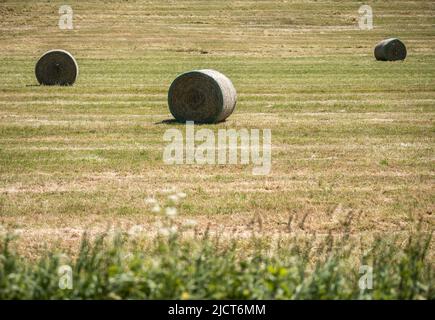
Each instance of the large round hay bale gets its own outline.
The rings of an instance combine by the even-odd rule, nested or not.
[[[200,123],[215,123],[223,121],[231,115],[235,108],[237,99],[237,95],[236,90],[230,79],[218,71],[212,70],[198,70],[185,73],[177,77],[171,85],[168,94],[168,103],[171,114],[180,122],[192,121]]]
[[[64,50],[52,50],[45,53],[38,61],[35,68],[35,73],[39,84],[46,85],[71,85],[75,82],[79,72],[78,64],[72,55],[68,52]]]
[[[392,38],[381,41],[375,48],[374,54],[377,60],[384,61],[391,61],[404,60],[407,55],[407,51],[405,46],[403,42],[396,38]]]

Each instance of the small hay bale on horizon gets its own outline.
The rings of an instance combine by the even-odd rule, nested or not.
[[[236,90],[231,80],[221,73],[215,70],[207,69],[187,72],[177,77],[171,85],[168,94],[168,103],[170,111],[176,120],[180,122],[193,121],[199,123],[217,123],[223,121],[231,115],[235,108],[237,100],[237,95]]]

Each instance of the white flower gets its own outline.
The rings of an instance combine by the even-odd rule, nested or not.
[[[177,203],[179,199],[180,198],[176,195],[172,195],[168,196],[168,199],[172,202]]]
[[[167,228],[162,228],[160,229],[159,230],[159,234],[163,236],[169,236],[169,229]]]
[[[177,193],[178,198],[183,198],[181,199],[186,198],[187,194],[186,196],[186,193],[182,192],[178,192],[180,193]]]
[[[174,207],[167,207],[165,210],[166,215],[169,217],[175,217],[177,214],[177,209]]]
[[[161,211],[161,207],[157,204],[155,204],[153,208],[152,207],[151,212],[155,213],[159,213]]]
[[[136,225],[132,227],[131,227],[128,232],[129,235],[132,236],[136,236],[143,232],[143,227],[140,225]]]
[[[154,198],[153,198],[149,197],[151,198],[146,198],[145,201],[145,203],[149,205],[153,205],[157,204],[157,200]]]
[[[15,229],[14,231],[13,229],[13,234],[16,235],[20,235],[24,233],[24,229]]]
[[[163,235],[164,236],[169,236],[175,234],[177,231],[178,230],[176,226],[173,226],[169,227],[162,228],[159,230],[159,234]]]
[[[192,219],[189,219],[185,221],[184,226],[189,227],[187,228],[192,228],[196,226],[197,226],[197,221]]]

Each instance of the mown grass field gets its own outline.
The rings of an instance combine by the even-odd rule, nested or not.
[[[226,237],[245,238],[255,229],[267,237],[282,236],[343,235],[343,221],[352,216],[348,231],[351,237],[368,241],[378,235],[386,237],[405,234],[421,219],[423,233],[434,230],[434,195],[435,4],[431,1],[366,1],[374,10],[374,30],[358,29],[358,1],[68,1],[74,11],[74,30],[60,30],[58,8],[64,1],[0,1],[0,225],[19,236],[18,248],[23,256],[35,258],[48,247],[66,251],[76,249],[85,230],[92,234],[112,228],[125,231],[137,226],[152,238],[160,227],[162,213],[152,213],[143,199],[154,196],[163,201],[165,190],[172,188],[187,193],[174,224],[181,225],[188,219],[197,220],[197,233],[208,232]],[[231,78],[238,92],[237,111],[223,124],[201,126],[216,131],[220,128],[272,129],[272,173],[267,176],[252,176],[252,166],[168,166],[163,163],[163,133],[170,128],[184,129],[182,125],[164,122],[171,118],[167,105],[167,91],[173,79],[182,72],[203,68],[217,69]],[[73,87],[38,87],[34,74],[34,65],[41,54],[52,48],[66,49],[76,57],[80,67],[79,79]],[[403,63],[376,62],[372,50],[379,40],[397,36],[407,44],[408,57]],[[428,253],[433,258],[432,244]]]

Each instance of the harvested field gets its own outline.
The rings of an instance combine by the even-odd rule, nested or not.
[[[59,30],[59,1],[5,1],[0,3],[0,226],[19,235],[19,250],[25,256],[34,258],[47,247],[61,250],[78,248],[83,231],[93,234],[112,228],[127,231],[139,224],[151,238],[158,233],[163,213],[154,213],[144,199],[155,197],[165,204],[168,188],[187,194],[178,206],[177,224],[196,219],[198,231],[242,238],[254,230],[273,236],[343,234],[342,222],[351,214],[349,231],[352,236],[370,240],[374,235],[393,235],[405,233],[421,220],[423,232],[434,231],[434,201],[435,31],[434,27],[435,5],[433,1],[368,2],[374,9],[374,30],[358,29],[358,3],[353,1],[105,1],[68,1],[74,11],[74,30]],[[163,135],[167,129],[185,129],[183,124],[173,123],[166,96],[171,82],[184,71],[215,68],[228,76],[237,90],[237,108],[226,122],[199,126],[216,132],[220,129],[272,129],[272,170],[268,176],[253,176],[251,165],[166,165],[162,158],[165,145]],[[80,67],[80,76],[73,87],[38,87],[34,72],[35,63],[42,53],[55,48],[64,49],[74,55]],[[373,55],[374,47],[380,40],[396,36],[406,43],[408,55],[404,62],[377,62]],[[433,260],[433,243],[429,253]]]

